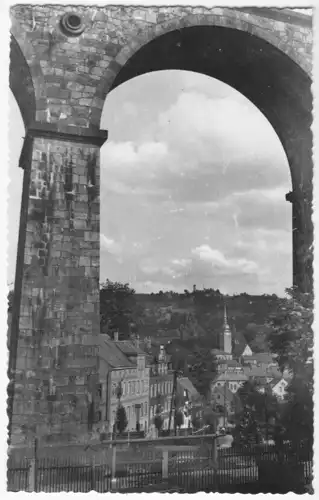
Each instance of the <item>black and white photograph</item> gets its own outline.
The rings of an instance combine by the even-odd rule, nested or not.
[[[7,492],[164,493],[314,494],[314,351],[313,347],[314,291],[313,93],[314,8],[301,2],[290,7],[244,6],[113,4],[101,2],[76,4],[36,2],[7,5],[10,22],[7,93],[8,97],[8,167],[6,305],[7,434]]]

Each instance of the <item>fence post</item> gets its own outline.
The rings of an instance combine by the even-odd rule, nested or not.
[[[113,443],[112,448],[112,462],[111,481],[111,490],[115,491],[116,487],[116,445],[117,444]]]
[[[37,438],[35,438],[34,441],[34,455],[30,463],[28,478],[28,488],[29,492],[36,492],[37,490]]]
[[[30,462],[28,477],[28,491],[31,492],[35,492],[36,490],[36,461],[33,457]]]
[[[95,456],[93,456],[92,461],[92,467],[91,484],[91,491],[95,491],[95,482],[96,484],[95,478],[96,480],[95,473]]]
[[[162,458],[162,479],[168,479],[168,450],[163,450],[162,453],[163,453]]]

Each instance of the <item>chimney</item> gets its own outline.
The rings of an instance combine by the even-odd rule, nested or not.
[[[139,348],[139,341],[140,343],[139,335],[136,335],[135,342],[136,349],[137,348]]]
[[[115,332],[114,333],[114,340],[116,343],[119,339],[119,332],[117,331]]]
[[[193,293],[197,292],[196,291],[196,284],[194,284],[193,287]]]

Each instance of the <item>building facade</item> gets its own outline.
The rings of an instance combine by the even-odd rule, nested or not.
[[[99,410],[101,414],[101,422],[105,422],[105,428],[106,432],[112,432],[116,417],[116,413],[119,402],[118,393],[120,387],[121,390],[120,404],[125,408],[128,423],[126,431],[136,431],[139,423],[139,430],[147,432],[149,424],[149,368],[146,354],[128,341],[121,341],[115,342],[105,339],[103,342],[104,346],[100,351],[100,380],[101,390],[103,394],[102,403]],[[126,355],[123,351],[129,352],[130,356]]]
[[[172,398],[174,374],[170,361],[170,356],[166,353],[163,344],[159,348],[159,352],[153,358],[150,368],[150,374],[149,397],[150,404],[149,411],[149,419],[150,427],[154,427],[154,418],[157,411],[160,413],[163,419],[163,429],[168,429],[171,404]]]

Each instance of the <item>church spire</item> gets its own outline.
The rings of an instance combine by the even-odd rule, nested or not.
[[[227,314],[226,303],[224,306],[224,352],[228,354],[231,354],[232,352],[232,344],[231,331],[228,323]]]

